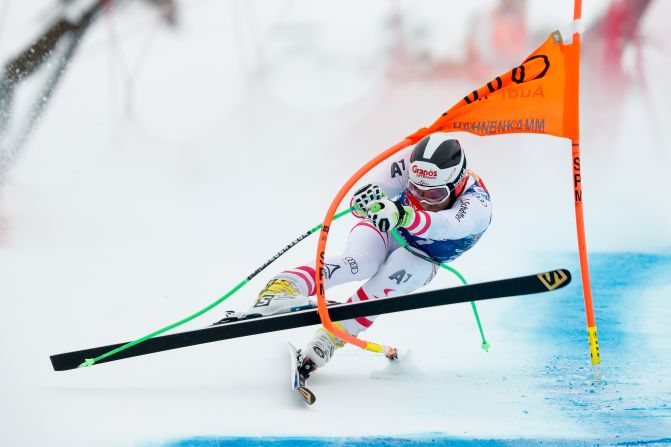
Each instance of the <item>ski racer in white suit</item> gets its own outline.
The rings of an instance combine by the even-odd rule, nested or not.
[[[345,250],[341,254],[325,258],[325,287],[369,279],[349,298],[348,303],[406,294],[429,283],[436,275],[437,265],[429,260],[450,262],[472,247],[480,238],[491,222],[492,208],[489,194],[481,179],[466,168],[466,158],[458,141],[448,134],[436,133],[426,137],[411,148],[405,149],[376,168],[364,186],[357,189],[352,198],[353,214],[362,219],[352,227]],[[272,279],[260,293],[255,304],[246,314],[270,315],[316,305],[308,298],[315,295],[315,265],[314,261],[282,272]],[[343,342],[320,327],[313,338],[299,354],[299,363],[305,376],[316,369],[324,366]],[[342,329],[355,336],[372,325],[376,317],[363,317],[335,323]],[[395,228],[407,242],[409,250],[401,247],[389,232]]]

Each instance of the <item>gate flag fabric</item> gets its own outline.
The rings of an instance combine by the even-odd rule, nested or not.
[[[482,136],[515,133],[538,133],[573,139],[578,137],[578,88],[573,83],[577,81],[579,66],[578,53],[575,47],[580,45],[570,39],[563,39],[560,31],[554,31],[544,43],[518,66],[502,75],[498,76],[480,88],[470,93],[446,112],[428,128],[422,128],[408,138],[416,140],[430,133],[437,132],[463,131]],[[570,40],[572,44],[566,44],[563,40]]]

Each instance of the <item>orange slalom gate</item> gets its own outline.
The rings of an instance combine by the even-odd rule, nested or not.
[[[581,276],[590,350],[591,362],[595,366],[600,364],[600,356],[597,331],[594,313],[586,245],[582,196],[580,156],[579,124],[576,124],[575,136],[572,140],[572,163],[576,227],[581,271]],[[567,51],[571,52],[569,56],[574,62],[575,69],[568,72],[567,86],[576,92],[572,95],[567,95],[567,101],[571,101],[564,110],[573,110],[576,116],[574,123],[579,123],[579,90],[580,34],[576,33],[574,37],[575,45],[571,45]],[[581,19],[582,0],[574,0],[574,20]]]
[[[391,347],[359,339],[336,327],[331,320],[326,305],[324,281],[325,277],[325,250],[329,229],[339,204],[356,182],[382,161],[431,133],[439,131],[463,131],[484,136],[505,133],[540,133],[572,139],[572,149],[575,213],[582,281],[592,364],[599,365],[600,359],[588,267],[584,227],[580,165],[579,124],[579,84],[580,32],[574,32],[572,44],[557,46],[561,40],[555,39],[555,33],[519,66],[493,80],[464,98],[446,112],[428,128],[423,128],[378,155],[363,166],[343,185],[332,202],[324,219],[318,243],[316,262],[318,273],[315,279],[316,283],[319,314],[325,329],[342,340],[369,351],[390,353]],[[514,107],[500,102],[505,96],[506,91],[512,91],[522,85],[537,89],[545,87],[543,97],[516,103]],[[574,0],[574,21],[581,18],[581,0]],[[520,124],[501,127],[501,120]],[[554,60],[554,69],[550,68],[549,57]]]

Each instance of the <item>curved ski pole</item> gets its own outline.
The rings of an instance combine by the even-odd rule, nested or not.
[[[190,321],[207,312],[221,303],[235,293],[257,275],[281,256],[294,246],[310,235],[319,230],[323,224],[319,224],[301,235],[282,249],[229,291],[219,299],[204,308],[189,316],[172,324],[151,333],[145,336],[103,354],[95,358],[86,359],[78,367],[88,367],[103,359],[134,346]],[[351,212],[351,208],[339,212],[334,216],[334,220],[339,218]]]
[[[394,228],[391,232],[393,236],[400,245],[414,255],[434,264],[438,265],[442,268],[451,272],[458,277],[462,284],[466,285],[467,283],[466,279],[456,269],[441,262],[439,262],[427,256],[423,256],[409,249],[405,240]],[[486,339],[484,333],[475,302],[471,301],[470,303],[474,314],[479,331],[482,341],[481,348],[486,351],[488,351],[490,347],[490,343]]]

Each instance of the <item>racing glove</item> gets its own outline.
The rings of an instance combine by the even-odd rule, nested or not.
[[[386,196],[380,186],[372,184],[367,184],[355,191],[351,200],[350,205],[353,209],[353,214],[358,217],[365,218],[370,204],[374,201],[382,199]]]
[[[370,221],[380,232],[386,232],[398,227],[403,227],[408,225],[412,222],[414,214],[413,208],[408,206],[404,206],[399,203],[384,198],[370,203],[366,215],[366,219]]]

